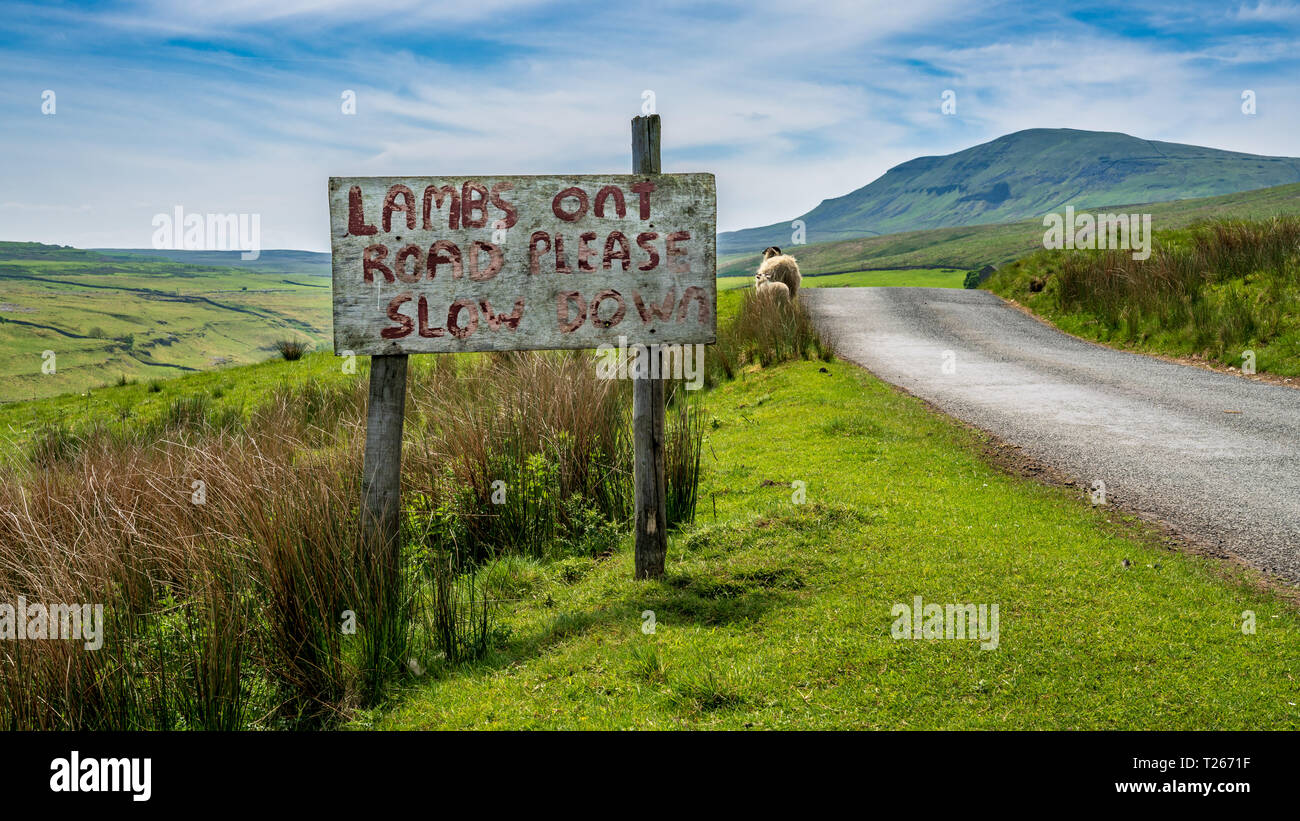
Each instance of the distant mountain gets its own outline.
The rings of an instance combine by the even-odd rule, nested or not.
[[[939,227],[1009,222],[1041,216],[1070,204],[1081,209],[1117,203],[1147,203],[1213,196],[1300,182],[1300,159],[1256,155],[1174,143],[1145,140],[1121,133],[1062,129],[1026,129],[950,155],[918,158],[890,169],[884,176],[846,195],[826,200],[803,216],[809,244]],[[792,219],[772,225],[720,234],[717,247],[720,254],[759,250],[769,245],[791,245]]]
[[[106,257],[115,258],[148,257],[164,259],[184,264],[241,268],[272,273],[286,273],[325,276],[331,276],[331,254],[327,253],[296,250],[262,250],[257,260],[242,260],[240,251],[175,250],[167,249],[109,249],[89,249]]]

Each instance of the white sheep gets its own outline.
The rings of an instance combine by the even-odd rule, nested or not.
[[[784,283],[773,281],[764,273],[758,273],[755,278],[755,288],[757,297],[781,301],[788,301],[791,297],[789,288]]]
[[[778,247],[772,246],[763,251],[763,260],[758,270],[758,276],[765,276],[775,284],[785,284],[791,298],[796,296],[801,283],[801,274],[796,260],[791,256],[782,253]]]

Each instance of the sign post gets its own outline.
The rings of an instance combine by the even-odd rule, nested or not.
[[[408,354],[609,347],[640,352],[633,367],[636,537],[636,577],[662,576],[666,546],[664,467],[664,382],[659,377],[659,345],[711,344],[716,338],[716,188],[712,174],[660,174],[658,116],[633,119],[633,175],[589,175],[330,178],[334,351],[372,357],[362,493],[363,525],[381,546],[395,546],[400,526],[400,459]]]
[[[393,574],[397,573],[397,551],[400,532],[400,470],[407,363],[406,354],[372,356],[370,368],[370,378],[362,484],[362,526],[384,564],[383,571]],[[396,577],[386,580],[392,583],[388,589],[395,589]]]
[[[667,541],[664,421],[665,417],[665,382],[645,372],[633,378],[634,508],[635,540],[635,579],[662,578],[665,568]],[[637,116],[632,121],[633,174],[655,175],[661,172],[660,148],[661,126],[659,115]],[[651,361],[661,361],[659,344],[649,347]]]

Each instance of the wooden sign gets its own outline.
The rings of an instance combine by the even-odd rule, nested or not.
[[[716,188],[712,173],[623,175],[331,178],[329,183],[332,247],[335,351],[369,355],[532,349],[594,348],[603,343],[713,343],[716,335]]]

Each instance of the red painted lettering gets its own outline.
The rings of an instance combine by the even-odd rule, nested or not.
[[[373,271],[378,270],[387,282],[394,282],[395,278],[391,269],[383,261],[388,257],[388,249],[386,245],[375,244],[369,246],[364,250],[362,259],[363,265],[363,281],[369,283],[374,281]]]
[[[594,252],[586,243],[596,239],[596,233],[592,232],[584,232],[579,236],[578,255],[578,271],[594,271],[595,269],[591,263],[590,259]]]
[[[407,283],[415,283],[420,281],[425,273],[425,262],[423,250],[418,246],[412,244],[404,247],[397,252],[394,261],[395,272],[398,279]],[[405,260],[409,258],[415,259],[410,274],[406,272]]]
[[[450,186],[435,187],[431,185],[426,187],[423,196],[423,219],[422,226],[424,230],[432,230],[434,227],[431,220],[431,213],[434,208],[441,209],[444,201],[448,200],[447,228],[454,230],[458,228],[460,215],[460,201],[456,190]]]
[[[669,234],[666,239],[666,248],[665,253],[669,260],[669,272],[674,273],[690,273],[690,262],[686,259],[687,250],[676,246],[676,242],[684,242],[691,238],[689,231],[678,231]]]
[[[590,318],[596,326],[608,329],[618,324],[624,318],[626,311],[626,304],[617,290],[607,289],[596,294],[590,306]],[[602,302],[611,298],[616,301],[618,306],[614,314],[608,319],[600,319],[599,314],[599,309]]]
[[[415,198],[410,188],[402,184],[394,184],[388,191],[384,200],[382,212],[382,225],[385,232],[391,232],[392,213],[401,211],[405,213],[407,228],[413,231],[416,225],[416,216],[414,208]],[[395,201],[400,194],[404,203],[399,207]]]
[[[587,315],[587,305],[577,290],[569,292],[563,292],[557,295],[557,320],[561,333],[573,333],[585,323]],[[576,314],[569,309],[571,303],[577,306]]]
[[[650,271],[657,267],[660,259],[659,255],[655,247],[648,243],[657,239],[659,235],[657,232],[646,232],[638,234],[636,242],[639,247],[648,253],[649,259],[647,263],[638,267],[638,270],[645,271]]]
[[[503,228],[508,229],[514,226],[518,220],[518,213],[511,204],[500,197],[500,192],[511,190],[514,184],[508,181],[502,181],[493,185],[490,196],[493,204],[506,215],[503,221]]]
[[[457,245],[449,240],[437,240],[429,250],[427,268],[430,281],[435,278],[438,264],[452,264],[452,275],[455,280],[463,277],[461,253]]]
[[[564,221],[573,222],[583,217],[587,212],[589,203],[587,194],[580,187],[570,187],[556,194],[552,203],[553,214]],[[569,212],[565,211],[562,204],[565,199],[574,196],[578,201],[579,206],[576,212]]]
[[[503,249],[492,243],[474,239],[468,260],[469,278],[475,281],[485,281],[490,280],[496,276],[502,268],[504,263]],[[480,252],[488,252],[489,262],[487,269],[479,269],[479,260]]]
[[[548,233],[544,231],[536,231],[530,236],[529,255],[529,271],[530,275],[537,275],[539,272],[539,262],[541,254],[548,253],[551,249],[551,241]],[[539,248],[539,243],[544,243],[544,247]]]
[[[362,192],[359,186],[352,186],[349,191],[349,210],[348,235],[362,236],[377,234],[377,227],[366,223],[363,210]]]
[[[661,305],[651,302],[647,308],[639,291],[634,291],[634,303],[643,323],[649,323],[653,320],[671,321],[676,301],[676,291],[675,286],[670,288]]]
[[[453,302],[449,309],[447,319],[447,331],[458,339],[465,339],[476,330],[479,320],[478,311],[473,300],[463,299]],[[468,310],[470,314],[470,319],[468,324],[464,326],[459,325],[458,316],[462,310]]]
[[[484,186],[474,181],[465,181],[462,187],[462,214],[461,223],[463,228],[481,228],[486,225],[487,219],[488,189]],[[474,217],[474,213],[478,213],[479,217]]]
[[[620,187],[610,185],[601,188],[595,199],[593,212],[596,217],[604,218],[604,205],[607,197],[614,196],[615,212],[620,219],[626,216],[626,207],[624,197]]]
[[[649,180],[635,183],[630,189],[639,195],[639,218],[647,221],[650,217],[650,195],[655,189],[655,184]]]
[[[628,271],[631,259],[631,251],[630,244],[626,236],[617,230],[610,233],[605,242],[602,266],[604,270],[611,270],[613,260],[622,260],[622,271]],[[621,248],[616,252],[613,247],[616,241]]]
[[[385,339],[393,339],[405,337],[410,334],[414,326],[412,319],[399,311],[401,306],[412,299],[412,294],[407,291],[393,298],[388,305],[386,314],[389,319],[400,324],[396,327],[384,328],[381,332],[381,337]]]

